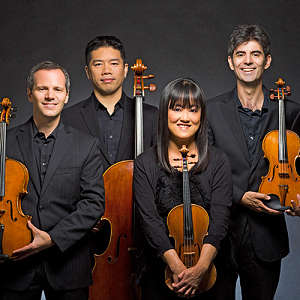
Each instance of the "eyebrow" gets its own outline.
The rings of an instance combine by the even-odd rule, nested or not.
[[[117,58],[113,58],[108,60],[109,62],[114,61],[121,61],[121,59]],[[102,62],[105,60],[99,59],[92,59],[92,62]]]
[[[251,51],[251,55],[253,53],[258,53],[262,54],[263,52],[260,50],[255,50]],[[239,50],[241,51],[236,51],[235,54],[237,54],[246,53],[246,51]]]

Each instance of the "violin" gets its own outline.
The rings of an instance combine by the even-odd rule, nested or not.
[[[0,127],[0,260],[2,261],[10,259],[14,250],[21,248],[30,243],[32,239],[31,231],[26,224],[31,217],[23,213],[21,207],[21,199],[27,192],[27,188],[29,177],[27,168],[21,163],[12,159],[6,158],[6,128],[10,121],[11,114],[13,109],[11,101],[7,98],[3,98],[1,104]]]
[[[269,169],[267,175],[262,177],[262,181],[259,188],[260,193],[268,194],[272,199],[263,201],[265,205],[273,209],[281,211],[291,208],[291,200],[295,199],[300,190],[300,178],[296,168],[296,160],[299,158],[300,146],[299,136],[294,132],[290,130],[286,130],[285,119],[285,109],[284,104],[285,96],[291,95],[291,88],[288,86],[285,87],[285,81],[280,77],[276,83],[277,87],[278,88],[270,90],[270,100],[278,100],[279,106],[279,130],[274,130],[268,133],[263,139],[262,146],[265,158],[267,158],[269,162]]]
[[[180,150],[182,157],[182,171],[183,193],[183,203],[174,207],[169,213],[167,217],[167,224],[169,231],[169,235],[175,242],[175,250],[183,263],[188,268],[189,268],[197,264],[200,256],[204,238],[207,234],[209,223],[209,218],[208,214],[204,208],[198,205],[191,203],[188,172],[188,154],[189,150],[184,145]],[[215,266],[212,263],[209,269],[201,281],[198,289],[198,293],[204,292],[210,289],[215,283],[217,274]],[[165,284],[172,290],[172,272],[167,265],[165,272]],[[195,157],[191,155],[190,157]]]
[[[110,238],[108,246],[102,254],[95,254],[95,266],[93,270],[93,284],[90,288],[89,295],[89,300],[107,300],[114,299],[131,300],[140,297],[140,292],[134,283],[135,276],[134,259],[133,254],[137,251],[134,242],[134,227],[135,220],[132,193],[133,169],[133,159],[116,163],[106,170],[103,175],[105,192],[105,211],[103,216],[101,222],[109,223],[110,233]],[[154,91],[156,88],[154,84],[147,86],[144,85],[144,79],[153,78],[155,75],[142,75],[147,68],[143,64],[141,59],[137,59],[135,65],[130,68],[135,72],[134,81],[135,115],[135,157],[143,152],[143,110],[144,90]]]

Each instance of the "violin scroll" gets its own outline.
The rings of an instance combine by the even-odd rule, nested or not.
[[[285,86],[285,81],[281,78],[279,77],[277,81],[274,83],[279,87],[276,89],[270,89],[270,99],[273,100],[277,99],[278,100],[284,100],[285,98],[285,96],[290,96],[291,94],[291,90],[290,86],[283,87]]]

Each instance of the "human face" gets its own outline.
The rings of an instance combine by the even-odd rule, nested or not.
[[[95,92],[103,96],[119,94],[121,97],[122,89],[122,85],[128,71],[128,65],[123,62],[120,51],[111,47],[101,47],[91,52],[91,59],[88,66],[85,67],[87,77],[92,83],[94,87]]]
[[[264,70],[268,69],[271,63],[271,55],[265,56],[262,46],[258,42],[254,40],[250,40],[241,44],[235,49],[232,57],[228,56],[228,62],[231,69],[234,72],[239,83],[250,84],[261,82]]]
[[[201,111],[195,105],[190,107],[191,108],[185,107],[178,103],[173,109],[169,108],[168,111],[168,128],[170,133],[170,137],[172,141],[173,141],[177,144],[185,144],[189,145],[195,139],[195,135],[199,128],[200,124]]]
[[[49,119],[51,120],[60,118],[60,114],[64,106],[68,101],[68,93],[66,89],[66,80],[64,74],[60,69],[46,70],[42,69],[34,73],[34,84],[32,90],[27,89],[28,100],[33,104],[33,115],[35,119]]]

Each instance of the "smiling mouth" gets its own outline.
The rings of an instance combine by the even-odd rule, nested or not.
[[[188,128],[192,126],[188,124],[187,124],[177,124],[178,127],[183,128]]]

